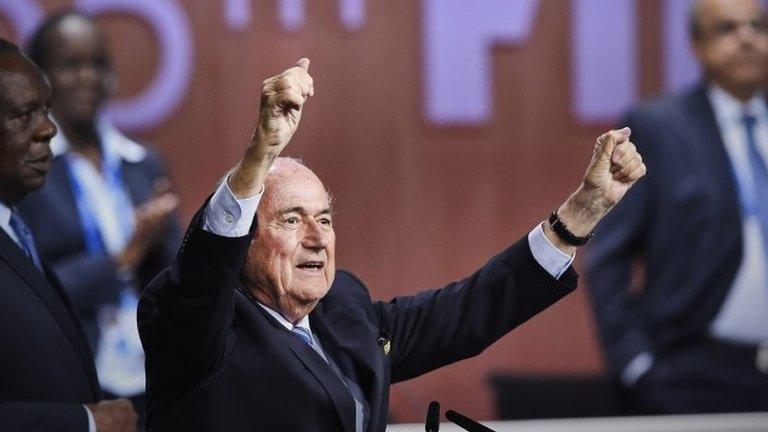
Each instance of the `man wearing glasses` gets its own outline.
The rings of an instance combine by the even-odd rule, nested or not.
[[[764,88],[768,74],[768,34],[765,9],[759,0],[698,0],[692,3],[690,18],[690,40],[703,71],[704,81],[689,91],[647,103],[630,112],[625,120],[648,166],[648,179],[638,185],[600,226],[588,258],[588,281],[607,362],[624,387],[628,411],[632,413],[678,413],[768,410],[768,169],[768,108]]]

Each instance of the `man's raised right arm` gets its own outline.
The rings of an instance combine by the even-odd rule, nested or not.
[[[148,353],[157,350],[166,351],[167,356],[155,351],[154,361],[170,361],[181,356],[185,359],[184,366],[190,370],[177,370],[182,375],[211,372],[222,357],[226,347],[228,328],[231,323],[235,289],[242,269],[253,229],[252,223],[267,173],[297,129],[305,102],[314,92],[312,80],[308,73],[309,59],[300,59],[296,65],[263,82],[259,117],[243,157],[229,173],[212,197],[194,218],[185,236],[175,264],[144,291],[139,313],[139,323],[143,343]]]

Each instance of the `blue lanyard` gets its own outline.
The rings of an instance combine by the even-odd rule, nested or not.
[[[102,255],[108,253],[100,230],[91,207],[90,201],[86,195],[84,188],[75,172],[74,164],[76,156],[67,153],[65,157],[65,164],[73,193],[87,252],[92,255]],[[110,189],[124,196],[128,203],[124,203],[124,207],[130,207],[127,209],[121,209],[121,211],[134,211],[125,191],[122,174],[120,157],[112,157],[105,143],[102,147],[103,156],[102,165],[105,179]],[[129,219],[123,218],[122,223],[123,233],[129,233],[133,230]]]
[[[100,255],[106,253],[106,249],[99,229],[86,201],[83,189],[77,177],[74,172],[70,155],[65,155],[65,164],[73,193],[81,227],[84,237],[87,252],[92,255]]]

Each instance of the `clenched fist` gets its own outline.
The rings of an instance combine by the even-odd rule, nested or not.
[[[570,233],[578,237],[586,237],[603,217],[618,203],[635,183],[646,174],[646,167],[634,144],[630,140],[631,131],[627,128],[619,130],[612,130],[600,136],[597,140],[590,163],[579,187],[557,210],[557,214]],[[543,226],[545,234],[550,241],[562,251],[571,255],[575,252],[576,247],[557,235],[549,224],[545,222]]]
[[[595,197],[600,198],[604,206],[609,209],[619,202],[633,184],[646,174],[646,167],[634,144],[630,140],[631,131],[628,127],[620,130],[609,131],[598,138],[594,149],[592,160],[585,174],[583,182],[586,189],[595,192]]]
[[[302,57],[294,66],[275,76],[266,79],[263,83],[259,115],[250,140],[245,156],[229,175],[228,185],[236,198],[252,197],[260,191],[267,173],[272,163],[279,155],[297,130],[303,111],[304,104],[310,96],[314,95],[314,82],[308,72],[310,60]]]
[[[303,105],[314,92],[313,78],[308,73],[310,61],[303,57],[294,66],[275,76],[268,78],[263,82],[259,118],[250,144],[262,147],[270,153],[279,154],[295,132],[301,118]]]

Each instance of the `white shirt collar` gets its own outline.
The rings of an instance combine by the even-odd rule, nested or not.
[[[309,323],[309,319],[308,315],[300,319],[295,325],[289,321],[278,312],[261,303],[257,301],[258,304],[264,309],[283,326],[291,332],[295,327],[299,327],[307,330],[309,334],[313,334]]]
[[[708,96],[713,106],[714,114],[719,124],[731,124],[734,122],[740,122],[744,113],[747,112],[760,119],[764,119],[768,117],[768,109],[766,106],[766,100],[765,95],[762,91],[757,93],[749,100],[745,104],[720,87],[713,84],[708,88]]]
[[[106,117],[101,116],[97,123],[97,131],[101,139],[103,145],[108,145],[112,151],[125,161],[135,163],[140,162],[146,158],[147,151],[144,147],[122,134]],[[62,155],[68,151],[70,147],[66,137],[63,133],[61,127],[59,127],[59,133],[52,139],[50,144],[54,157]]]
[[[18,243],[18,240],[10,225],[10,221],[11,217],[12,209],[0,201],[0,226],[11,238],[14,242]]]
[[[5,203],[0,202],[0,224],[7,225],[9,226],[10,222],[11,214],[12,211],[11,208],[4,204]]]

